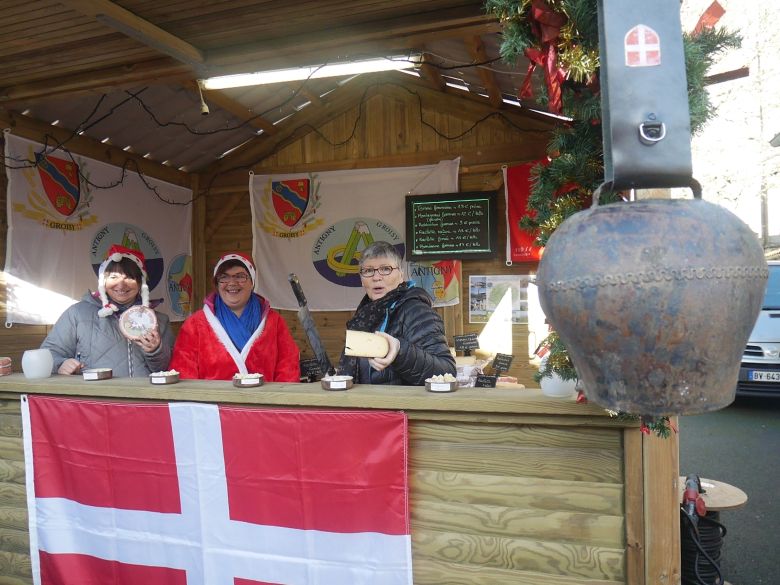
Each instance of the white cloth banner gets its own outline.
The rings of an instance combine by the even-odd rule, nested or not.
[[[192,199],[192,190],[126,171],[123,176],[122,168],[60,150],[50,150],[43,156],[44,145],[5,133],[5,148],[8,182],[8,232],[5,268],[8,296],[7,323],[52,324],[69,305],[77,301],[89,290],[97,290],[97,270],[112,245],[119,244],[140,250],[145,255],[150,291],[150,304],[170,316],[172,321],[181,321],[189,314],[192,291],[192,274],[190,253],[191,205],[182,205]]]
[[[405,256],[405,199],[407,195],[458,192],[459,159],[424,166],[272,175],[250,175],[249,184],[253,226],[253,254],[258,270],[257,291],[268,299],[273,307],[281,309],[297,309],[298,305],[288,281],[288,275],[293,272],[298,276],[307,298],[310,311],[354,310],[364,294],[358,272],[358,263],[361,251],[373,241],[383,240],[395,245],[401,256]]]

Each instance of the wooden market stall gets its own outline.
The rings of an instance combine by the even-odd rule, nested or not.
[[[33,381],[16,374],[0,379],[0,583],[7,585],[31,584],[19,398],[24,393],[134,401],[190,401],[263,407],[403,410],[409,418],[409,463],[413,568],[415,585],[461,584],[596,585],[679,583],[679,522],[677,482],[677,438],[663,439],[642,434],[636,424],[610,418],[602,408],[565,399],[549,399],[536,390],[502,387],[491,389],[463,388],[449,395],[432,394],[419,387],[356,386],[345,392],[326,392],[317,384],[269,384],[254,390],[237,390],[229,382],[183,381],[173,386],[151,387],[147,380],[116,379],[97,382],[62,376]]]
[[[0,22],[0,86],[0,125],[11,133],[44,144],[60,143],[72,153],[192,189],[192,255],[195,307],[199,307],[210,286],[212,264],[225,250],[252,252],[252,229],[247,174],[296,173],[423,165],[460,157],[459,192],[498,192],[498,217],[505,217],[502,167],[538,160],[546,155],[552,130],[566,122],[516,98],[528,63],[502,64],[499,53],[501,22],[484,12],[484,0],[351,0],[347,2],[250,2],[243,0],[168,2],[90,0],[77,2],[9,3]],[[528,362],[528,327],[512,325],[512,375],[528,388],[462,389],[451,395],[432,395],[413,387],[356,387],[345,393],[327,393],[315,384],[269,384],[257,391],[239,391],[222,382],[186,381],[166,388],[151,388],[145,378],[84,383],[80,378],[25,379],[20,373],[23,350],[39,347],[51,325],[0,326],[0,356],[11,356],[15,374],[0,378],[0,585],[31,584],[19,395],[33,393],[117,400],[189,401],[269,407],[403,410],[409,416],[414,580],[415,584],[648,585],[680,583],[677,436],[667,440],[641,434],[637,423],[613,419],[597,406],[543,397],[532,378],[537,369]],[[309,64],[350,54],[407,52],[414,48],[425,55],[416,77],[395,72],[364,74],[344,81],[285,84],[261,89],[199,92],[197,80],[207,71],[238,71]],[[503,252],[490,259],[462,261],[461,299],[468,299],[470,275],[533,275],[536,263],[508,265]],[[314,317],[332,362],[341,354],[348,312],[314,312]],[[454,335],[481,332],[462,304],[439,309],[451,344]],[[0,165],[0,258],[5,258],[9,219],[5,168]],[[312,355],[294,311],[282,311],[304,358]],[[5,323],[8,289],[5,273],[0,274],[0,319]],[[499,220],[497,239],[502,249],[507,227]],[[236,129],[237,139],[222,132],[227,127]],[[62,262],[84,263],[87,258],[67,258]]]

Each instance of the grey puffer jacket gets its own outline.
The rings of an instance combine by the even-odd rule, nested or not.
[[[112,368],[114,377],[143,377],[152,372],[166,370],[170,361],[174,339],[167,316],[155,310],[161,341],[160,346],[152,353],[145,353],[141,347],[125,338],[120,332],[117,314],[102,318],[97,315],[101,305],[100,300],[87,293],[79,302],[69,307],[59,318],[41,346],[50,349],[54,358],[52,373],[56,373],[62,363],[69,358],[75,358],[79,352],[87,368]]]
[[[382,371],[375,371],[369,364],[367,358],[358,358],[358,382],[363,383],[393,385],[425,385],[425,379],[438,374],[456,374],[455,361],[450,352],[446,339],[443,321],[433,308],[430,296],[424,289],[412,286],[407,293],[388,310],[387,323],[383,331],[400,340],[400,349],[398,355],[391,365]]]

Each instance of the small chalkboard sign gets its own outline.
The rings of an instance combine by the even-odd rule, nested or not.
[[[508,354],[497,353],[493,360],[493,369],[496,373],[500,372],[504,372],[508,371],[511,364],[513,360],[513,356]]]
[[[472,192],[429,195],[410,195],[406,197],[406,260],[459,259],[483,259],[492,258],[497,255],[497,195],[495,191],[489,192]]]
[[[318,381],[322,376],[319,361],[315,358],[308,359],[304,359],[300,360],[300,376],[302,381],[313,382]]]
[[[456,351],[460,351],[469,352],[473,349],[479,349],[479,343],[478,336],[475,332],[470,334],[458,335],[453,336]]]
[[[477,375],[475,383],[475,387],[492,388],[496,387],[497,380],[497,376]]]

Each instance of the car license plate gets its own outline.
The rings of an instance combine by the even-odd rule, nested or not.
[[[770,371],[750,370],[748,376],[748,378],[753,381],[768,382],[780,382],[780,371]]]

